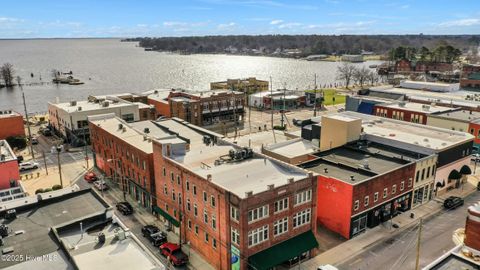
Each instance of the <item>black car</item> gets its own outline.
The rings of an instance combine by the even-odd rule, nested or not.
[[[146,237],[156,233],[160,231],[160,230],[157,226],[153,225],[146,225],[141,229],[143,237]]]
[[[158,247],[167,242],[167,234],[164,232],[160,231],[158,232],[145,237],[150,241],[153,246]]]
[[[123,214],[124,215],[129,215],[133,213],[133,207],[127,202],[119,202],[121,203],[117,203],[116,206],[117,210]]]
[[[462,198],[454,196],[451,196],[446,199],[445,199],[444,203],[444,207],[447,209],[454,209],[460,206],[462,206],[464,205],[464,201]]]

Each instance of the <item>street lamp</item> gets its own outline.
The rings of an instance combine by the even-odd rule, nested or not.
[[[109,163],[113,163],[114,169],[113,178],[114,176],[114,181],[116,184],[116,173],[117,169],[116,162],[120,160],[117,158],[115,159],[107,159],[108,164]],[[124,183],[123,174],[121,174],[120,177],[121,186],[123,194],[124,200],[126,200],[126,196],[125,187]],[[120,174],[122,171],[120,167],[120,169]]]

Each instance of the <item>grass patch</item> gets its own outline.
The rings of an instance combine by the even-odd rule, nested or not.
[[[330,105],[344,104],[346,100],[346,96],[341,94],[337,94],[337,93],[335,89],[328,88],[326,89],[321,89],[317,90],[317,93],[320,93],[322,90],[324,94],[324,102],[323,104],[327,106]],[[308,90],[305,92],[315,92],[315,90]]]

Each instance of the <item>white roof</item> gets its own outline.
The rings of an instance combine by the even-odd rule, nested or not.
[[[385,118],[348,111],[339,114],[362,119],[362,124],[363,130],[366,134],[376,136],[382,137],[409,144],[412,144],[435,150],[442,150],[458,144],[473,140],[474,137],[468,133],[456,131],[413,123]]]
[[[118,102],[106,101],[110,103],[108,107],[103,107],[102,103],[97,103],[85,101],[78,101],[77,100],[76,105],[72,106],[70,102],[62,103],[49,103],[52,105],[64,110],[68,113],[80,112],[79,107],[81,107],[81,112],[90,111],[95,111],[108,110],[109,108],[126,107],[130,107],[134,106],[138,108],[138,105],[129,102],[121,101]]]
[[[318,151],[318,148],[314,147],[310,141],[299,138],[298,139],[288,140],[288,141],[266,146],[265,149],[278,154],[284,156],[288,158],[292,158],[309,154],[313,153]]]
[[[5,160],[4,159],[5,163],[7,161],[15,160],[16,159],[16,155],[14,153],[6,140],[0,140],[0,155],[2,155],[3,156]],[[0,160],[0,162],[4,162],[2,161]]]
[[[169,96],[171,89],[155,89],[157,90],[152,90],[142,93],[148,95],[148,98],[153,100],[163,102],[167,102],[165,99]]]
[[[229,151],[236,148],[230,145],[221,145],[209,146],[203,145],[203,147],[197,147],[190,150],[184,155],[173,157],[174,160],[183,165],[193,172],[207,179],[210,174],[213,183],[233,193],[241,198],[246,198],[246,192],[252,191],[254,195],[268,190],[268,186],[273,184],[276,188],[288,184],[288,179],[293,178],[295,181],[304,179],[308,177],[308,172],[291,165],[285,164],[270,158],[257,156],[237,162],[225,163],[216,166],[214,161],[225,155],[228,155]]]
[[[424,113],[426,114],[442,112],[449,111],[453,109],[451,107],[435,106],[412,102],[405,102],[403,103],[391,103],[377,104],[377,106],[380,106],[388,108],[403,110],[418,112]]]

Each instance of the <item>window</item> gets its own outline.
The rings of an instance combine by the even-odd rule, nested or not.
[[[203,192],[203,198],[204,202],[207,202],[207,194],[204,190]]]
[[[293,216],[293,228],[296,228],[303,225],[308,224],[310,223],[311,217],[311,209],[309,208],[297,213]]]
[[[418,182],[419,181],[420,171],[418,171],[417,170],[416,175],[415,181]]]
[[[193,185],[193,195],[196,195],[197,194],[197,190],[195,185]]]
[[[409,178],[408,185],[408,187],[411,187],[412,185],[412,178]]]
[[[432,177],[435,173],[435,165],[433,165],[432,168],[432,173],[431,171],[432,175]]]
[[[284,198],[275,202],[274,205],[274,212],[277,213],[288,209],[289,205],[289,198],[287,197],[285,198]]]
[[[383,193],[383,198],[386,198],[388,195],[388,188],[384,188]]]
[[[194,216],[198,216],[198,211],[197,204],[194,204]]]
[[[217,243],[215,238],[212,238],[212,246],[215,250],[217,247]]]
[[[369,204],[369,196],[365,196],[364,199],[364,205],[366,208]]]
[[[182,204],[182,202],[181,193],[178,193],[178,203],[181,204]]]
[[[313,190],[309,189],[299,193],[295,194],[295,205],[297,205],[305,203],[311,201],[312,191]]]
[[[195,225],[195,234],[198,235],[199,229],[198,225]]]
[[[374,195],[374,202],[377,202],[378,200],[379,193],[377,192],[375,192]]]
[[[186,208],[187,206],[187,211],[190,211],[191,209],[190,199],[188,197],[187,199],[187,203]]]
[[[268,217],[269,213],[268,212],[268,205],[265,205],[258,208],[248,211],[248,223],[253,222],[257,220],[262,219],[266,217]]]
[[[211,225],[212,223],[212,228],[216,230],[216,218],[213,214],[212,216],[212,220]]]
[[[356,200],[354,203],[354,211],[357,211],[359,208],[359,200]]]
[[[211,197],[211,206],[214,207],[216,206],[216,201],[214,196],[212,194]]]
[[[425,168],[422,169],[421,180],[424,180],[425,176]]]
[[[429,178],[430,177],[430,173],[431,167],[428,167],[427,172],[426,178]]]
[[[240,237],[239,233],[237,229],[231,228],[231,241],[236,244],[239,245],[240,245]]]
[[[396,193],[396,189],[397,187],[398,186],[394,185],[392,187],[392,192],[390,193],[395,194]]]
[[[265,241],[268,240],[268,236],[269,234],[268,229],[268,225],[265,225],[265,226],[258,228],[249,232],[248,235],[248,246],[250,247],[256,245]]]
[[[180,175],[177,175],[177,184],[180,185]]]
[[[175,173],[171,172],[171,180],[172,184],[174,180],[174,174]]]
[[[288,232],[288,217],[285,217],[285,218],[275,221],[273,227],[274,233],[273,231],[274,236],[277,236],[282,234]]]
[[[167,195],[168,195],[168,191],[167,186],[168,185],[164,184],[164,194]]]
[[[208,223],[208,214],[206,210],[204,210],[204,222],[207,223]]]
[[[191,220],[188,220],[188,227],[191,231],[192,225]]]
[[[190,189],[189,181],[187,179],[186,184],[186,190],[189,191]]]
[[[232,219],[238,222],[239,220],[239,212],[238,208],[234,207],[235,206],[230,206],[230,215],[231,219]]]
[[[207,242],[209,242],[209,237],[208,233],[205,232],[205,242],[209,243]]]
[[[403,191],[404,189],[404,182],[406,181],[402,181],[400,187],[400,191]]]
[[[175,201],[176,199],[175,189],[174,191],[173,189],[172,194],[172,200]]]

